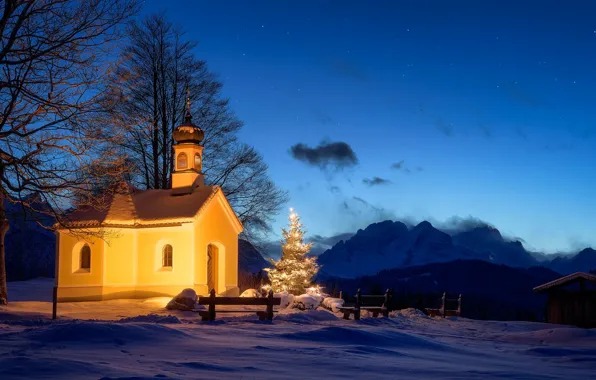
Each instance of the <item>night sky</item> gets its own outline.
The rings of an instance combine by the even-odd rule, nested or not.
[[[487,221],[507,236],[524,238],[526,247],[551,252],[596,246],[596,1],[242,1],[146,1],[143,14],[165,10],[173,22],[186,30],[188,38],[200,41],[196,53],[224,83],[224,95],[231,97],[233,110],[246,125],[240,137],[263,154],[275,182],[290,192],[292,207],[296,208],[310,234],[329,235],[356,230],[381,219],[426,220],[443,225],[473,218]],[[275,225],[275,233],[286,221],[285,209]]]

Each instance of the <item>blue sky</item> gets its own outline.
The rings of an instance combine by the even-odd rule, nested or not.
[[[550,252],[596,246],[596,106],[596,2],[584,1],[215,1],[146,1],[143,13],[165,10],[173,22],[187,31],[188,38],[200,41],[195,53],[224,81],[224,93],[231,98],[234,111],[246,124],[240,137],[262,153],[277,184],[290,192],[291,202],[311,234],[329,235],[356,230],[383,218],[444,222],[454,217],[483,219],[501,230],[504,235],[523,238],[527,247]],[[352,149],[358,164],[324,169],[293,158],[289,149],[300,142],[313,149],[321,143],[342,142]],[[372,186],[362,181],[378,177],[391,182]],[[285,222],[285,210],[274,227],[277,232]],[[400,169],[390,167],[401,162]]]

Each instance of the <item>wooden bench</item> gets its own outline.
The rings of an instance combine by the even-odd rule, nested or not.
[[[227,297],[216,297],[215,291],[213,288],[210,293],[209,297],[199,297],[198,304],[208,306],[208,310],[202,310],[198,311],[203,321],[214,321],[216,316],[215,305],[243,305],[250,306],[265,305],[267,309],[255,311],[260,321],[261,320],[272,320],[274,311],[273,306],[281,304],[281,298],[274,298],[272,289],[269,292],[268,297],[264,298]],[[250,310],[219,310],[220,313],[240,313],[255,312]]]
[[[435,309],[427,308],[424,310],[426,314],[432,317],[438,316],[442,316],[444,318],[447,316],[461,316],[461,305],[462,297],[461,293],[457,299],[446,299],[446,293],[443,293],[441,300],[441,306],[439,309]],[[447,309],[447,301],[452,303],[457,302],[457,309]]]
[[[352,313],[355,320],[360,320],[361,310],[364,310],[372,312],[374,318],[378,317],[381,313],[384,317],[388,317],[391,310],[391,294],[388,288],[384,295],[362,295],[359,288],[355,297],[356,301],[354,306],[348,306],[340,307],[339,310],[344,314],[343,319],[349,320]],[[375,306],[380,303],[380,306]]]

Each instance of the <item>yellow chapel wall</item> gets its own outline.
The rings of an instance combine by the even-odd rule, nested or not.
[[[207,295],[209,291],[207,284],[207,248],[209,244],[213,244],[218,247],[219,253],[218,264],[219,268],[217,293],[231,296],[235,296],[239,295],[238,283],[238,236],[232,223],[226,213],[223,196],[219,193],[201,213],[197,219],[196,226],[196,242],[195,289],[199,295]]]
[[[99,238],[76,236],[66,231],[59,231],[57,244],[58,261],[57,272],[58,298],[60,302],[102,300],[120,298],[145,298],[159,296],[173,296],[179,293],[185,288],[193,288],[194,282],[194,223],[187,223],[180,226],[130,229],[126,228],[108,230],[104,239]],[[91,270],[87,273],[79,270],[80,251],[85,243],[89,244],[91,251]],[[173,265],[171,269],[162,267],[162,250],[165,243],[173,246]]]
[[[128,228],[121,228],[113,231],[105,238],[104,247],[104,287],[116,286],[133,286],[137,283],[134,275],[135,269],[135,261],[136,255],[135,248],[136,230]]]
[[[137,229],[137,268],[136,273],[137,297],[164,295],[176,295],[185,288],[192,288],[194,283],[194,236],[193,223],[185,223],[179,226],[147,228]],[[173,252],[173,264],[171,268],[162,268],[162,261],[163,248],[167,244],[171,245]]]
[[[58,286],[58,300],[78,299],[93,300],[101,299],[103,280],[103,261],[104,241],[99,238],[91,236],[84,236],[75,235],[65,230],[59,230],[57,233],[57,255],[56,282]],[[91,263],[89,272],[80,269],[80,252],[84,244],[88,244],[91,252]]]

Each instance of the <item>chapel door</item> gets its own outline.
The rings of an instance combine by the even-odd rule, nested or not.
[[[207,283],[209,292],[214,288],[217,295],[218,291],[218,247],[209,243],[207,251]]]

